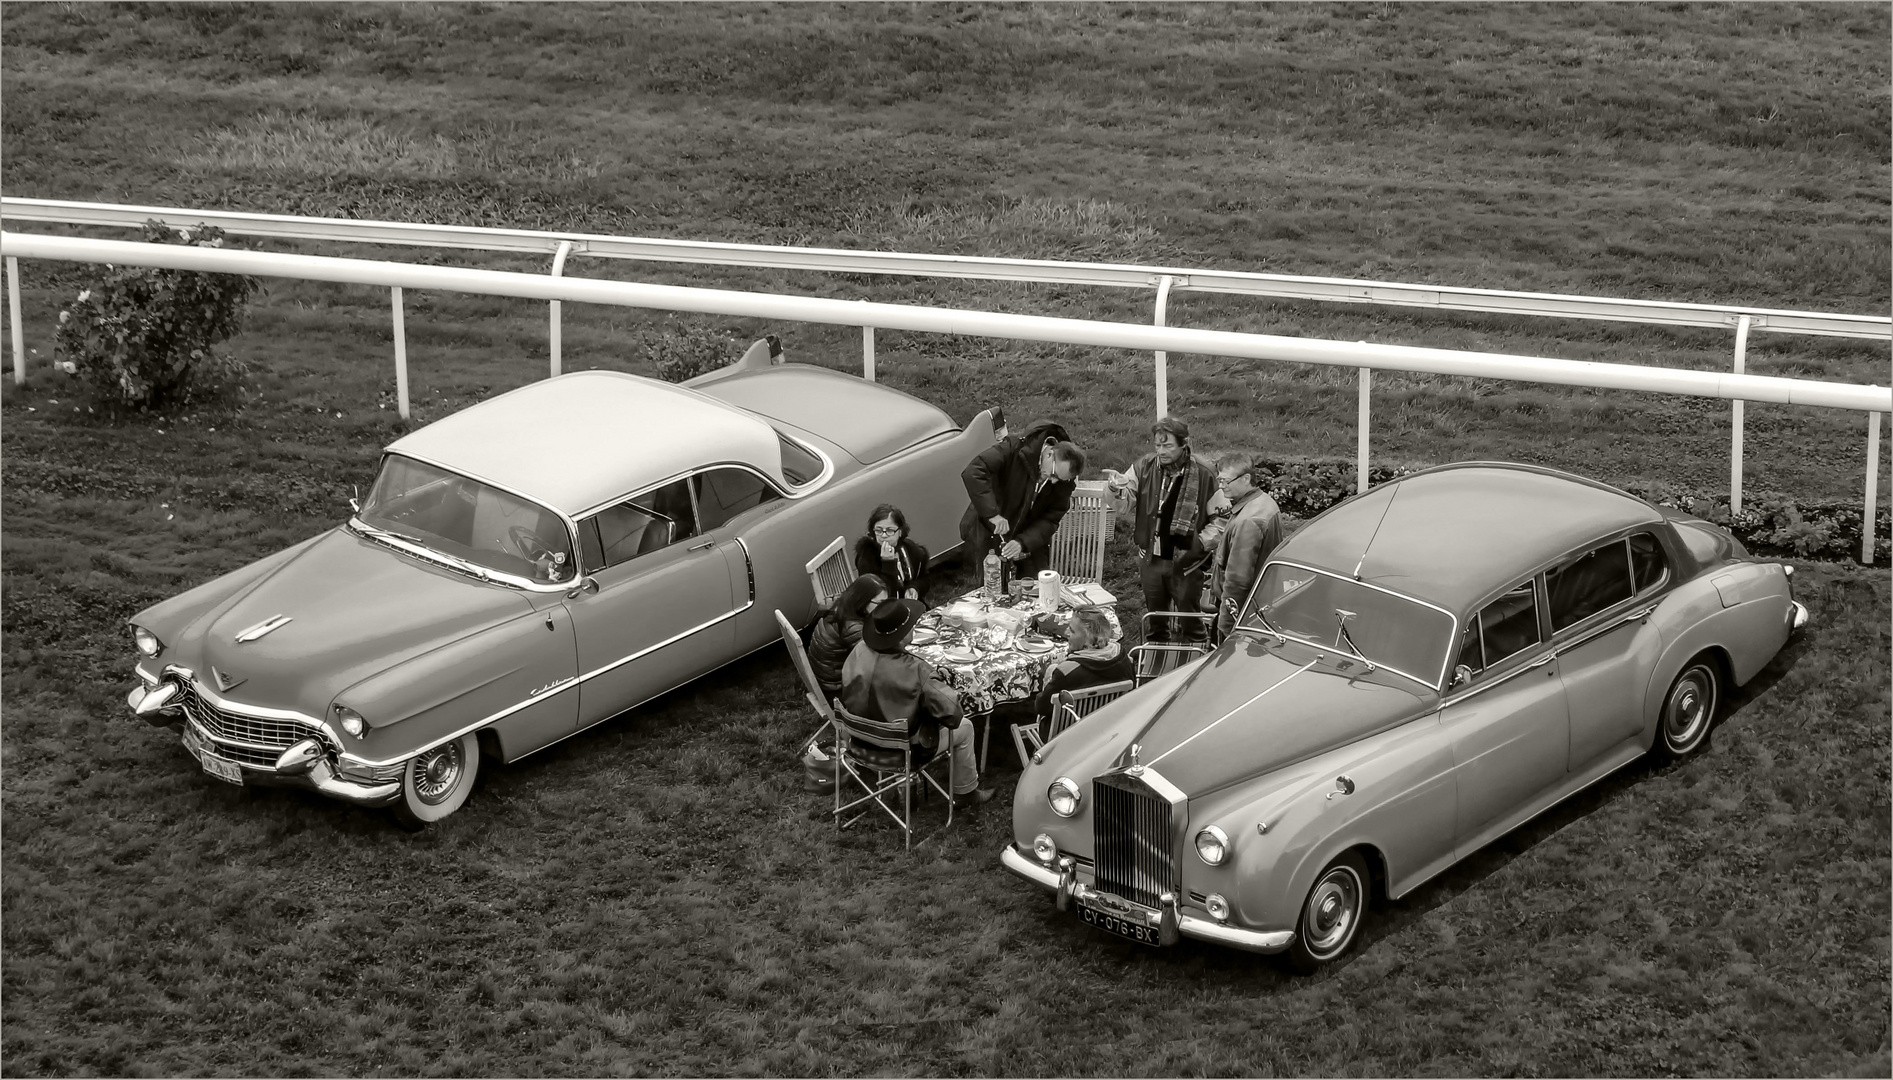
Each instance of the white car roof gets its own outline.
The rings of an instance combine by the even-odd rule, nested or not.
[[[708,464],[729,462],[749,465],[784,488],[779,435],[766,420],[693,390],[620,371],[583,371],[544,379],[485,401],[434,422],[393,442],[387,451],[419,458],[521,494],[569,515],[579,514],[633,491]]]

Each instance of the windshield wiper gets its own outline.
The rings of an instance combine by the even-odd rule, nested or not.
[[[379,541],[396,540],[424,549],[427,558],[440,561],[451,568],[456,569],[485,582],[493,583],[496,579],[490,572],[469,560],[440,551],[426,544],[418,538],[369,525],[358,517],[353,522],[368,536]]]
[[[1347,623],[1350,619],[1355,618],[1357,613],[1343,609],[1334,609],[1338,622],[1338,631],[1335,645],[1337,649],[1344,641],[1353,654],[1366,663],[1369,673],[1373,672],[1377,666],[1374,661],[1366,657],[1360,648],[1356,645],[1347,629]]]
[[[1232,629],[1239,631],[1266,633],[1278,640],[1285,640],[1287,635],[1270,621],[1267,614],[1270,605],[1264,604],[1259,606],[1255,612],[1255,616],[1262,624],[1260,628],[1244,623],[1239,623]]]

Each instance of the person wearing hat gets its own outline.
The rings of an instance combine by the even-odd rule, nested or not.
[[[956,808],[989,802],[995,790],[981,787],[973,744],[973,725],[965,722],[956,694],[937,678],[929,665],[905,649],[924,608],[917,600],[896,598],[873,608],[863,626],[862,639],[843,665],[841,702],[851,712],[871,720],[907,719],[911,741],[934,752],[950,754],[953,797]]]
[[[1147,611],[1196,612],[1206,577],[1207,553],[1196,539],[1210,522],[1212,501],[1218,493],[1215,470],[1191,456],[1188,425],[1174,417],[1164,416],[1151,425],[1153,452],[1142,457],[1125,473],[1105,469],[1107,484],[1118,505],[1133,511],[1133,541]],[[1151,624],[1152,640],[1169,640],[1179,631],[1183,641],[1200,641],[1205,635],[1201,624],[1191,619],[1175,629],[1162,619]]]

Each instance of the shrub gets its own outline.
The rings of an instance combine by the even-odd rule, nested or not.
[[[693,324],[677,322],[672,319],[659,331],[656,339],[645,345],[646,356],[663,380],[678,383],[732,363],[738,357],[738,343],[730,334]]]
[[[55,344],[61,368],[78,379],[94,399],[111,410],[160,410],[231,393],[248,370],[242,360],[213,348],[241,330],[248,300],[262,287],[252,276],[108,265],[88,268],[83,287],[69,306],[60,312]],[[223,230],[203,224],[179,229],[154,220],[144,223],[144,238],[149,242],[222,247]]]
[[[1622,485],[1630,494],[1657,505],[1670,507],[1726,528],[1754,554],[1828,560],[1857,560],[1861,546],[1861,509],[1857,504],[1801,501],[1778,493],[1752,492],[1742,513],[1732,515],[1728,493],[1692,491],[1663,483],[1632,483]],[[1355,493],[1356,473],[1352,460],[1263,462],[1267,475],[1262,485],[1285,513],[1302,519],[1314,516]],[[1889,539],[1889,527],[1893,525],[1893,507],[1877,509],[1873,563],[1883,566],[1893,555],[1893,539]],[[1403,467],[1369,466],[1370,487],[1414,471]]]

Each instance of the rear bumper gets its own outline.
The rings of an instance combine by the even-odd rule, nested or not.
[[[1162,912],[1130,903],[1115,896],[1105,897],[1092,888],[1072,879],[1061,880],[1060,872],[1019,851],[1016,844],[1008,844],[1001,852],[1000,861],[1006,869],[1057,894],[1064,888],[1069,897],[1087,903],[1104,904],[1117,911],[1127,908],[1133,909],[1145,916],[1152,927],[1160,926]],[[1267,954],[1280,953],[1294,942],[1295,931],[1253,931],[1221,923],[1207,916],[1179,910],[1176,915],[1178,932],[1182,935],[1242,950]]]

